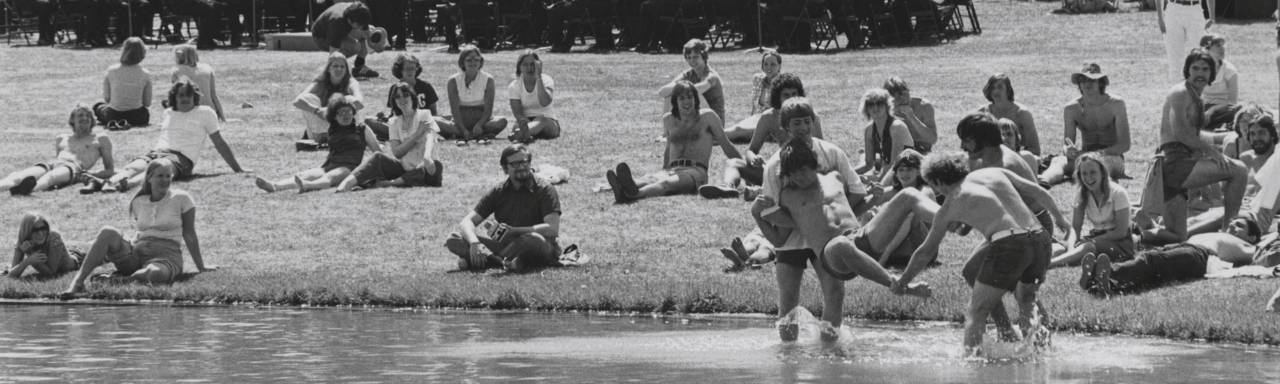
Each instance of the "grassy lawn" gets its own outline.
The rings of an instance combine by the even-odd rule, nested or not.
[[[610,54],[543,54],[547,73],[558,81],[556,108],[565,129],[563,139],[534,145],[535,163],[560,165],[573,173],[570,183],[558,187],[564,210],[561,244],[578,243],[594,260],[586,266],[525,275],[449,273],[456,261],[441,245],[483,191],[503,178],[497,162],[501,146],[442,149],[445,188],[388,189],[346,194],[264,194],[253,186],[251,175],[234,175],[210,148],[197,161],[197,180],[176,184],[197,198],[199,231],[206,262],[223,268],[168,287],[90,287],[94,299],[155,299],[187,302],[605,310],[628,312],[774,312],[776,289],[771,269],[726,275],[718,249],[753,227],[744,201],[709,201],[693,196],[668,197],[616,207],[610,194],[591,192],[609,166],[627,160],[640,174],[660,168],[662,145],[651,142],[658,135],[664,102],[656,100],[656,89],[685,67],[678,55]],[[1058,3],[979,1],[984,33],[944,45],[785,56],[783,70],[800,74],[823,122],[829,139],[852,153],[861,147],[861,120],[856,105],[863,91],[896,74],[908,80],[915,95],[933,100],[941,131],[950,133],[961,116],[985,103],[980,90],[989,74],[1006,71],[1012,78],[1018,101],[1032,108],[1047,152],[1059,152],[1062,106],[1078,96],[1068,77],[1086,61],[1097,61],[1111,77],[1110,93],[1127,99],[1134,143],[1127,162],[1130,175],[1142,175],[1158,141],[1159,108],[1166,88],[1163,45],[1153,12],[1066,16],[1048,14]],[[1277,283],[1251,280],[1206,281],[1113,299],[1094,299],[1075,287],[1076,269],[1052,270],[1041,295],[1058,330],[1117,332],[1182,338],[1280,344],[1280,320],[1260,310]],[[324,153],[295,153],[291,145],[303,127],[290,101],[317,74],[325,54],[260,51],[212,51],[200,56],[217,69],[219,93],[232,121],[222,126],[223,134],[243,165],[270,179],[322,164]],[[51,137],[69,130],[64,123],[73,104],[99,100],[103,70],[118,59],[118,50],[0,47],[1,108],[6,139],[0,142],[0,172],[11,172],[51,157]],[[934,284],[936,297],[926,300],[896,296],[863,280],[847,284],[847,316],[895,319],[961,320],[969,291],[958,274],[961,265],[980,238],[948,238],[940,259],[944,264],[916,279]],[[11,237],[21,211],[43,211],[68,240],[85,247],[104,224],[133,230],[127,212],[128,194],[81,196],[71,189],[20,198],[0,197],[0,222]],[[1274,106],[1278,96],[1271,21],[1223,23],[1212,28],[1228,37],[1228,57],[1241,71],[1241,99]],[[732,51],[713,53],[710,60],[724,80],[731,122],[745,117],[751,75],[759,70],[758,55]],[[426,67],[423,76],[443,95],[446,78],[456,70],[456,58],[431,46],[410,46]],[[0,297],[49,299],[68,285],[69,276],[47,282],[0,281]],[[111,134],[118,164],[144,153],[152,145],[158,126]],[[154,122],[160,122],[159,100],[167,90],[173,61],[169,46],[161,46],[143,62],[155,79]],[[383,109],[393,54],[384,52],[369,59],[384,77],[363,83],[368,115]],[[501,90],[514,76],[515,51],[485,56]],[[818,311],[818,294],[811,273],[804,289],[803,305]],[[1062,208],[1069,206],[1075,188],[1065,185],[1052,191]],[[958,150],[958,140],[951,133],[940,140],[940,150]],[[1141,179],[1124,182],[1136,200]],[[496,114],[511,113],[502,100]],[[716,162],[711,178],[718,181],[720,166]]]

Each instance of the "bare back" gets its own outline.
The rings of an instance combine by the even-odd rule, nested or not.
[[[1041,227],[1005,173],[997,169],[983,169],[971,172],[960,185],[956,197],[947,199],[944,205],[951,205],[948,216],[949,221],[958,221],[977,229],[989,238],[997,232],[1012,229],[1031,229]]]
[[[709,109],[700,110],[698,116],[679,119],[671,114],[664,115],[664,129],[667,135],[667,155],[668,161],[689,160],[703,164],[708,164],[711,156],[713,145],[713,130],[722,129],[716,123],[718,119],[713,111]]]
[[[56,140],[57,158],[61,160],[72,161],[76,162],[83,169],[91,169],[102,157],[102,140],[105,136],[98,134],[92,134],[82,137],[77,137],[71,134],[64,134],[58,136]]]
[[[806,242],[817,255],[821,255],[825,246],[831,239],[847,230],[857,229],[859,225],[857,219],[847,201],[844,191],[844,184],[835,171],[825,174],[819,174],[816,185],[807,189],[783,188],[779,198],[779,205],[787,210],[796,226],[795,231],[805,238]]]

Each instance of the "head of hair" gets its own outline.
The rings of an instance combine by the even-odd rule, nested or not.
[[[174,50],[175,60],[177,65],[190,66],[197,66],[199,59],[196,46],[189,44],[182,44],[175,47]]]
[[[144,60],[146,53],[146,46],[142,39],[137,37],[130,37],[123,42],[120,60],[121,65],[137,65]]]
[[[870,115],[869,108],[876,106],[883,106],[888,108],[890,99],[891,97],[888,91],[880,88],[873,88],[867,90],[862,97],[860,112],[866,119],[871,120],[875,117]]]
[[[1182,73],[1184,79],[1189,78],[1191,65],[1198,61],[1204,62],[1209,67],[1210,73],[1208,81],[1211,85],[1216,79],[1217,72],[1216,61],[1206,49],[1197,47],[1191,50],[1186,57],[1184,64]]]
[[[947,185],[953,185],[962,182],[968,175],[970,171],[968,158],[965,154],[953,152],[933,152],[925,157],[921,170],[921,177],[928,182],[932,184]]]
[[[789,125],[791,120],[795,118],[815,117],[815,113],[809,100],[805,97],[793,97],[783,102],[778,114],[781,127],[785,130]]]
[[[518,56],[516,63],[516,75],[521,77],[522,73],[521,66],[526,58],[532,58],[536,61],[540,61],[538,54],[532,49],[527,49]]]
[[[400,109],[399,105],[395,102],[395,98],[399,95],[403,94],[408,95],[415,110],[423,107],[417,104],[419,101],[410,85],[403,82],[399,82],[392,86],[389,93],[391,109],[393,116],[400,116],[404,114],[404,111]]]
[[[909,88],[906,82],[900,78],[896,76],[892,76],[883,83],[882,88],[889,92],[892,95],[896,95],[903,91],[909,91]]]
[[[961,119],[957,126],[957,133],[961,140],[972,138],[975,142],[977,151],[993,146],[998,146],[1003,144],[1003,139],[998,125],[993,115],[983,112],[975,112],[967,115]]]
[[[1000,129],[1003,144],[1016,151],[1021,151],[1023,146],[1022,143],[1021,132],[1015,121],[1006,118],[997,118],[997,124]],[[1003,133],[1006,129],[1010,129],[1013,133],[1015,138],[1013,143],[1007,142],[1003,142]]]
[[[46,227],[50,225],[47,219],[41,214],[34,212],[25,212],[19,222],[17,244],[19,244],[30,239],[31,235],[38,224],[43,222]]]
[[[790,88],[796,90],[796,96],[802,97],[806,96],[803,83],[797,75],[788,72],[784,72],[777,75],[772,84],[770,91],[770,106],[775,109],[781,108],[783,101],[781,97],[782,90]]]
[[[500,165],[505,170],[508,165],[508,157],[509,157],[518,153],[525,153],[528,157],[527,161],[532,161],[532,154],[527,145],[516,143],[518,144],[512,144],[503,149],[500,156]]]
[[[352,76],[350,63],[348,63],[345,56],[340,52],[336,51],[330,54],[319,75],[315,80],[323,89],[329,91],[326,93],[341,92],[346,92],[349,86]],[[345,69],[342,79],[337,79],[336,84],[329,70],[329,66],[334,63],[340,61],[343,65]]]
[[[366,28],[370,25],[372,18],[370,9],[361,2],[353,2],[343,13],[342,17],[346,21],[355,23]]]
[[[163,167],[167,167],[172,172],[176,169],[174,164],[167,158],[159,158],[153,160],[148,163],[142,183],[134,199],[139,197],[148,196],[152,193],[151,180],[155,172]],[[130,204],[132,214],[132,203],[131,206]]]
[[[402,52],[396,56],[391,70],[392,76],[396,79],[400,79],[402,76],[403,69],[406,63],[412,63],[416,65],[416,71],[412,76],[416,78],[422,73],[423,69],[421,63],[413,54],[406,52]]]
[[[79,103],[72,109],[69,115],[68,119],[68,123],[73,129],[75,124],[75,118],[78,113],[83,113],[88,115],[91,120],[95,119],[94,115],[91,108],[87,104]]]
[[[481,67],[482,69],[484,64],[484,59],[482,54],[480,48],[472,44],[466,44],[460,47],[457,64],[461,71],[465,71],[465,64],[466,58],[470,55],[474,55],[480,59]]]
[[[1239,136],[1243,137],[1248,134],[1246,130],[1249,122],[1258,116],[1270,113],[1264,107],[1254,102],[1245,102],[1237,111],[1234,117],[1233,116],[1232,126]]]
[[[198,106],[201,98],[201,92],[196,84],[189,78],[185,76],[182,76],[172,85],[167,95],[167,97],[169,108],[176,108],[177,105],[176,100],[177,96],[181,94],[186,95],[193,95],[193,103]]]
[[[353,114],[356,110],[354,103],[345,95],[340,93],[336,93],[331,95],[328,101],[325,116],[327,122],[332,126],[336,126],[340,125],[337,121],[337,116],[341,109],[346,108],[352,109]]]
[[[1097,152],[1085,152],[1078,156],[1075,162],[1076,166],[1073,175],[1075,182],[1079,185],[1078,204],[1083,205],[1091,195],[1082,181],[1081,175],[1085,163],[1092,163],[1097,166],[1101,175],[1100,189],[1102,200],[1095,202],[1099,205],[1106,203],[1109,199],[1111,195],[1111,189],[1110,172],[1101,154]]]
[[[1208,48],[1217,45],[1225,44],[1226,40],[1224,36],[1220,34],[1211,32],[1206,32],[1200,39],[1199,46],[1203,48]]]
[[[1246,224],[1247,235],[1251,237],[1250,242],[1258,241],[1262,235],[1262,230],[1257,222],[1251,217],[1249,213],[1241,212],[1234,220],[1243,220]]]
[[[1006,95],[1010,102],[1015,101],[1014,94],[1014,90],[1011,84],[1011,81],[1007,75],[1003,73],[997,73],[989,78],[986,84],[983,88],[983,95],[989,102],[993,102],[992,93],[993,88],[998,85],[1003,84],[1006,90]]]
[[[778,64],[781,65],[782,63],[782,55],[775,50],[771,49],[767,49],[762,52],[761,61],[761,66],[769,58],[775,58]]]
[[[707,42],[697,38],[692,38],[683,45],[682,55],[687,55],[691,53],[696,53],[700,55],[704,62],[709,58],[709,46]]]
[[[1106,90],[1109,83],[1109,77],[1102,77],[1096,80],[1092,79],[1085,79],[1080,82],[1075,83],[1078,89],[1080,83],[1088,81],[1096,82],[1098,85],[1099,93],[1106,94]]]
[[[789,140],[781,149],[779,153],[779,174],[782,176],[790,176],[805,168],[818,169],[818,163],[809,141],[801,140]]]
[[[680,114],[678,100],[681,95],[688,93],[694,98],[694,109],[696,114],[701,109],[700,100],[697,89],[693,83],[687,80],[679,80],[676,83],[669,97],[671,106],[671,114],[677,118],[683,118]]]
[[[1248,126],[1257,125],[1265,129],[1270,134],[1272,144],[1280,144],[1280,135],[1277,134],[1277,130],[1274,119],[1270,114],[1262,113],[1252,118],[1248,123]]]
[[[924,155],[913,149],[908,148],[901,151],[898,157],[894,162],[890,170],[896,174],[898,170],[903,168],[920,170],[924,159]],[[902,185],[901,181],[896,176],[891,178],[891,182],[895,189],[900,190],[907,186]],[[910,185],[910,187],[920,187],[925,181],[918,175],[914,185]]]

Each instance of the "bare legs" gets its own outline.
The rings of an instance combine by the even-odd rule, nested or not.
[[[66,293],[76,293],[84,291],[84,280],[99,266],[106,262],[107,255],[119,254],[130,248],[129,242],[124,238],[119,230],[112,227],[104,227],[99,233],[79,269],[76,273]],[[146,283],[159,282],[168,282],[167,278],[173,274],[166,267],[159,264],[149,264],[129,276],[129,281]]]
[[[267,192],[287,191],[296,188],[300,193],[325,189],[337,186],[352,172],[349,168],[340,167],[326,172],[321,168],[315,168],[300,172],[291,177],[273,181],[269,181],[261,177],[255,178],[255,184],[261,189]]]

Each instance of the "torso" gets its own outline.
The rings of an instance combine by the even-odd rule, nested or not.
[[[664,117],[664,123],[667,134],[668,143],[667,145],[668,159],[672,161],[681,159],[690,160],[707,165],[711,156],[713,143],[710,129],[719,129],[712,126],[704,116],[713,112],[709,110],[699,111],[698,116],[679,118],[669,114]]]
[[[856,230],[859,226],[855,216],[848,204],[844,191],[844,185],[838,178],[836,173],[819,174],[817,187],[804,190],[785,188],[781,192],[779,204],[789,212],[796,225],[795,230],[805,237],[807,245],[814,250],[815,254],[821,255],[823,249],[830,239],[847,230]]]
[[[723,86],[719,84],[711,86],[707,91],[700,94],[706,102],[703,108],[708,108],[715,112],[723,121],[725,114],[724,95]],[[699,76],[696,71],[692,69],[687,69],[681,76],[681,78],[697,83],[702,81],[714,74],[718,76],[716,71],[708,69],[707,76]]]
[[[1186,243],[1203,247],[1215,252],[1220,259],[1227,262],[1235,264],[1248,264],[1252,262],[1253,254],[1255,249],[1254,245],[1232,235],[1220,232],[1214,232],[1210,233],[1198,234],[1189,238]]]
[[[962,183],[959,193],[953,198],[947,199],[945,204],[953,205],[958,212],[949,217],[966,224],[980,231],[988,238],[999,232],[1011,229],[1031,229],[1040,228],[1040,224],[1020,197],[1020,195],[1002,172],[995,170],[978,170],[970,173]]]
[[[1067,113],[1074,117],[1076,128],[1080,135],[1080,148],[1084,151],[1096,151],[1113,146],[1118,140],[1116,128],[1117,110],[1122,102],[1108,95],[1104,95],[1098,100],[1086,100],[1082,97],[1066,107]]]
[[[1205,123],[1203,102],[1200,96],[1194,91],[1188,88],[1185,82],[1174,85],[1162,108],[1162,120],[1160,130],[1160,144],[1180,142],[1177,130],[1185,130],[1198,132]],[[1175,117],[1174,109],[1181,109],[1184,121],[1172,121]]]
[[[100,134],[92,134],[82,137],[77,137],[71,134],[64,134],[58,136],[58,159],[77,163],[81,168],[86,170],[94,166],[101,159],[101,146],[99,140]]]
[[[492,77],[491,75],[484,71],[480,71],[471,82],[467,83],[465,73],[460,72],[451,77],[452,82],[456,88],[461,106],[485,106],[485,95],[487,86]]]

